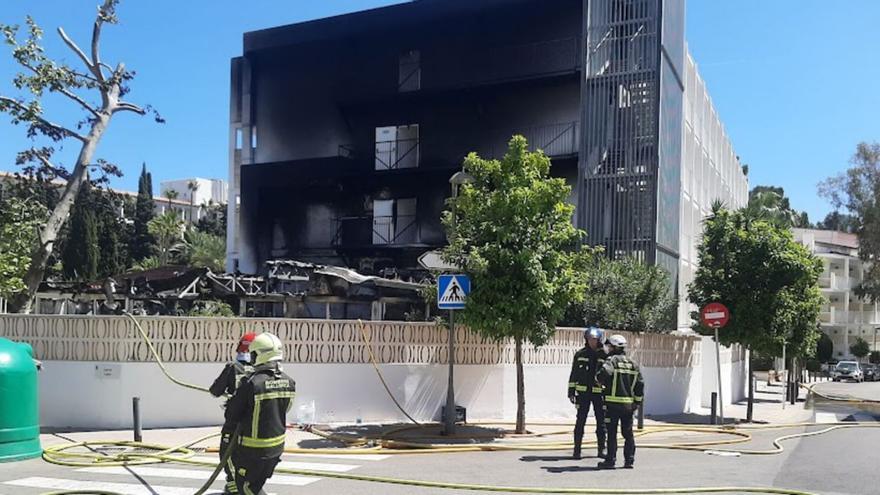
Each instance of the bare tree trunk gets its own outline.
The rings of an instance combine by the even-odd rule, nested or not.
[[[515,432],[518,434],[522,434],[526,433],[525,424],[525,407],[524,384],[524,376],[522,358],[522,337],[515,337],[515,351],[517,386],[517,412]]]
[[[110,112],[105,112],[100,119],[96,120],[86,140],[83,144],[73,171],[57,204],[45,225],[39,233],[39,243],[31,256],[31,262],[24,278],[26,290],[12,298],[9,304],[9,311],[13,313],[31,313],[33,299],[43,279],[48,261],[53,252],[58,235],[68,218],[81,186],[88,178],[88,167],[91,162],[97,145],[106,129],[110,119]],[[116,95],[112,95],[114,104]]]

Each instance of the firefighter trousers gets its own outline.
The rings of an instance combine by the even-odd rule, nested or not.
[[[273,474],[276,467],[280,460],[280,454],[271,456],[265,456],[261,455],[257,452],[252,452],[248,449],[238,446],[233,453],[233,464],[235,468],[235,484],[240,495],[265,495],[263,487],[267,481]]]
[[[618,426],[624,439],[624,448],[623,450],[625,463],[633,463],[636,449],[633,430],[633,421],[634,409],[632,405],[606,404],[606,412],[605,421],[607,429],[608,441],[608,445],[606,461],[612,464],[616,461],[618,446]]]
[[[604,450],[606,439],[606,428],[603,399],[602,394],[588,393],[579,393],[576,400],[577,410],[577,414],[574,432],[574,448],[576,453],[580,453],[584,434],[585,424],[590,411],[590,406],[592,406],[596,420],[596,430],[597,446],[599,450]]]

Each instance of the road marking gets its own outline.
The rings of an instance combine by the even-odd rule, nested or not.
[[[39,477],[32,477],[3,482],[4,484],[16,486],[60,490],[83,491],[106,491],[115,492],[125,495],[153,495],[157,493],[164,495],[192,495],[194,489],[190,488],[155,485],[148,487],[141,484],[98,482]]]
[[[287,461],[283,461],[278,464],[279,468],[329,472],[348,472],[361,466],[359,465],[310,462]],[[215,467],[218,463],[217,458],[210,458],[203,456],[191,457],[192,460],[212,463]]]
[[[284,457],[324,458],[333,459],[349,460],[368,461],[380,461],[391,457],[390,455],[374,454],[286,454],[285,452]]]
[[[819,412],[815,412],[815,422],[824,424],[829,423],[834,423],[838,422],[837,414],[833,413]]]
[[[100,467],[78,469],[77,472],[114,475],[129,475],[133,472],[139,476],[187,479],[206,481],[212,472],[205,470],[149,467],[139,467],[126,468],[122,467],[108,467],[104,468]],[[285,475],[275,475],[269,479],[268,484],[299,486],[304,486],[320,480],[321,478],[301,476]]]

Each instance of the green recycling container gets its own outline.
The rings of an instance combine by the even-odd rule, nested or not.
[[[16,343],[0,337],[0,462],[9,462],[38,457],[42,454],[40,440],[37,370],[31,346],[25,343]]]

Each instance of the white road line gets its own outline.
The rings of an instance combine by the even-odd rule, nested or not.
[[[836,413],[832,413],[820,412],[815,412],[815,423],[835,423],[839,421]]]
[[[284,454],[284,458],[291,457],[316,458],[321,458],[364,461],[381,461],[391,457],[390,455],[376,454]]]
[[[307,470],[330,472],[346,472],[361,467],[359,465],[311,462],[283,461],[278,464],[279,468]],[[216,466],[218,462],[217,458],[201,456],[191,457],[192,460],[209,462]]]
[[[125,495],[152,495],[156,493],[163,495],[192,495],[194,488],[163,486],[154,485],[149,488],[141,484],[98,482],[38,477],[32,477],[3,482],[4,484],[16,486],[58,490],[85,491],[108,491],[115,492]]]
[[[159,477],[185,479],[189,479],[202,481],[206,481],[212,472],[207,470],[149,467],[137,466],[139,467],[131,467],[127,469],[122,467],[111,467],[103,468],[99,467],[78,469],[77,472],[114,475],[130,475],[132,471],[140,476],[149,477]],[[268,484],[279,485],[304,486],[320,480],[321,478],[313,477],[286,475],[282,475],[278,474],[269,479]],[[220,480],[222,481],[223,475],[221,472]]]

